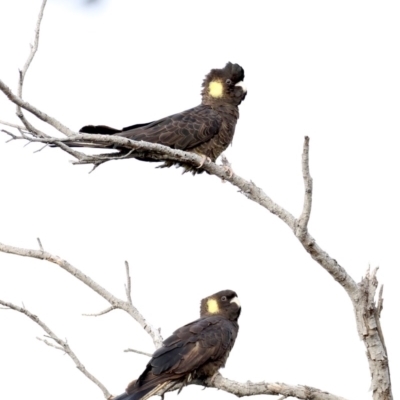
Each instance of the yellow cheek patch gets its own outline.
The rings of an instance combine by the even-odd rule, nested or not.
[[[209,85],[209,95],[215,98],[219,98],[223,97],[223,86],[221,82],[219,81],[211,81]]]
[[[214,314],[219,312],[219,309],[217,301],[214,299],[208,299],[207,302],[207,308],[208,312]]]

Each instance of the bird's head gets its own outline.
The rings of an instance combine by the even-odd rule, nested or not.
[[[224,68],[211,70],[206,76],[203,82],[202,97],[202,103],[210,105],[221,103],[226,103],[238,106],[243,101],[247,94],[247,90],[243,83],[244,77],[244,71],[242,67],[237,64],[233,64],[229,61]]]
[[[237,295],[234,291],[230,290],[224,290],[207,297],[201,301],[200,314],[201,317],[213,315],[218,315],[223,316],[230,320],[236,321],[239,317],[241,310],[241,306]]]

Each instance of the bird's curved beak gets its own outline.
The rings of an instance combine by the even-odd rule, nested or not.
[[[247,87],[245,86],[243,81],[241,81],[235,84],[235,86],[237,86],[241,87],[244,92],[247,93]]]
[[[230,302],[231,303],[235,303],[237,304],[240,309],[241,307],[241,305],[239,300],[238,297],[235,296]]]

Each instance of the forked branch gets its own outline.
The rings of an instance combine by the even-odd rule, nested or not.
[[[127,301],[121,300],[109,292],[91,278],[83,273],[67,261],[46,251],[42,250],[26,249],[10,246],[0,243],[0,251],[6,253],[43,260],[45,260],[60,267],[82,282],[102,297],[115,309],[120,309],[126,312],[139,323],[142,327],[151,337],[156,348],[160,347],[163,339],[158,329],[154,328],[149,324],[138,310],[137,308]]]

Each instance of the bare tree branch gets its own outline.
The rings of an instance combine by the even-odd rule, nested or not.
[[[38,49],[39,43],[41,22],[43,18],[44,11],[47,1],[48,0],[43,0],[42,3],[37,20],[35,31],[35,35],[33,45],[31,45],[31,50],[25,63],[24,67],[19,72],[18,93],[18,97],[22,99],[22,95],[23,87],[25,76]],[[24,125],[25,129],[32,134],[37,137],[49,138],[50,136],[39,130],[30,123],[26,118],[23,113],[19,104],[16,104],[16,112],[18,117]],[[56,142],[57,146],[77,158],[82,157],[83,154],[59,142]],[[44,147],[34,152],[38,152],[44,149],[47,146],[42,146]],[[67,135],[68,134],[61,129],[61,132]],[[57,120],[53,120],[59,124]],[[55,127],[59,129],[56,125]]]
[[[232,177],[234,173],[232,167],[231,163],[230,163],[227,158],[223,153],[221,156],[221,163],[223,168],[229,175],[229,177]],[[225,181],[225,179],[222,179],[223,184]]]
[[[0,119],[0,124],[3,125],[11,127],[22,130],[26,130],[26,127],[21,125],[16,124],[1,120]],[[10,134],[10,133],[3,130],[2,131],[8,134]]]
[[[243,383],[230,380],[218,373],[205,381],[199,380],[192,380],[188,385],[192,384],[214,388],[233,394],[238,397],[261,395],[280,395],[284,398],[291,397],[303,400],[346,400],[345,398],[323,391],[319,389],[304,385],[290,385],[279,382],[272,383],[263,381],[255,383],[248,381]],[[173,384],[166,389],[164,388],[159,392],[155,395],[161,395],[166,392],[178,390],[182,390],[185,384],[180,383],[176,384]]]
[[[30,130],[32,136],[22,135],[20,136],[12,135],[14,140],[27,140],[34,143],[42,143],[54,145],[74,156],[78,160],[71,162],[76,165],[83,164],[91,164],[98,165],[108,161],[130,158],[150,158],[156,161],[163,161],[167,160],[190,164],[197,166],[203,161],[202,157],[194,153],[184,151],[171,148],[163,145],[141,141],[135,141],[119,136],[92,134],[80,134],[70,131],[68,138],[50,137],[52,136],[40,137]],[[121,150],[112,153],[91,155],[76,151],[63,142],[73,142],[73,144],[79,144],[96,143],[96,148],[105,149],[115,147]],[[202,168],[223,179],[231,175],[226,169],[210,162],[204,164]],[[8,131],[3,130],[6,134],[11,135]],[[33,111],[37,109],[29,105]],[[0,91],[2,89],[0,80]]]
[[[52,347],[58,350],[63,351],[64,351],[64,348],[60,346],[57,346],[53,343],[52,343],[46,339],[41,338],[39,337],[35,337],[40,341],[41,341],[50,347]]]
[[[8,86],[0,79],[0,90],[8,97],[10,101],[28,111],[43,121],[47,123],[55,128],[67,136],[73,136],[73,131],[72,131],[60,122],[54,118],[41,111],[23,100],[18,96],[14,94]]]
[[[4,306],[19,312],[25,315],[37,324],[47,333],[47,337],[54,341],[58,346],[51,342],[45,339],[37,338],[42,341],[49,346],[65,352],[73,361],[78,369],[102,391],[105,398],[108,399],[111,395],[103,384],[96,378],[92,374],[87,371],[85,367],[78,358],[72,350],[67,342],[62,340],[43,322],[39,318],[39,317],[33,314],[24,307],[20,307],[11,303],[1,300],[0,299],[0,303]]]
[[[346,399],[312,387],[304,385],[290,385],[283,383],[277,383],[259,382],[255,383],[248,381],[244,383],[235,382],[225,378],[218,373],[215,377],[211,378],[206,381],[207,385],[233,394],[239,397],[254,395],[259,395],[263,394],[268,395],[280,395],[288,397],[293,397],[304,400],[346,400]]]
[[[26,130],[30,133],[32,133],[36,135],[34,136],[41,137],[49,137],[48,135],[36,128],[26,119],[19,106],[17,106],[18,110],[17,111],[17,115],[21,121],[24,125]]]
[[[0,251],[11,254],[39,259],[48,261],[59,266],[93,290],[107,301],[114,307],[125,311],[139,323],[151,337],[156,348],[160,347],[162,343],[162,337],[158,329],[153,328],[133,305],[116,297],[89,277],[73,266],[67,261],[46,251],[29,249],[24,249],[6,245],[0,242]]]
[[[35,29],[35,34],[33,44],[31,44],[31,50],[25,63],[23,68],[19,72],[18,90],[15,96],[8,87],[0,80],[1,90],[10,98],[18,99],[17,101],[13,101],[16,105],[16,113],[24,125],[27,130],[36,136],[41,137],[48,137],[48,136],[34,127],[24,116],[21,107],[25,109],[24,105],[30,105],[22,100],[22,95],[24,80],[27,72],[31,64],[38,49],[40,34],[40,29],[47,0],[43,0],[41,6],[38,16]],[[66,127],[53,118],[49,117],[44,113],[31,107],[29,111],[39,118],[53,126],[67,136],[72,132]]]
[[[37,20],[35,31],[35,35],[33,44],[31,44],[31,50],[25,63],[24,67],[19,72],[18,93],[18,97],[22,98],[22,93],[25,76],[32,61],[37,51],[39,43],[40,31],[40,27],[43,15],[47,0],[43,0],[42,3]],[[34,127],[24,116],[20,106],[16,105],[16,111],[17,115],[28,130],[34,133],[39,136],[46,136]]]
[[[379,310],[383,300],[380,296],[378,302],[378,307],[375,303],[375,295],[378,284],[376,276],[378,268],[374,268],[372,272],[369,269],[359,285],[360,288],[358,296],[354,299],[354,304],[356,315],[357,326],[359,334],[365,345],[367,350],[367,356],[372,379],[371,386],[374,400],[380,400],[393,399],[391,388],[391,382],[388,357],[379,318]]]
[[[40,27],[43,16],[44,11],[47,1],[48,0],[43,0],[42,3],[37,20],[35,31],[35,35],[33,44],[31,46],[31,51],[28,57],[22,70],[20,70],[20,76],[18,88],[18,96],[22,98],[22,92],[24,80],[27,71],[37,51],[39,43],[40,31]]]
[[[128,302],[132,305],[131,290],[131,280],[129,268],[129,264],[126,260],[125,263],[126,272],[127,280],[127,284],[125,285],[125,289]]]
[[[298,221],[298,225],[296,235],[299,238],[304,238],[307,232],[307,228],[311,213],[312,199],[312,179],[310,175],[309,164],[309,137],[305,136],[304,143],[302,159],[302,170],[305,189],[303,209],[302,213]]]

